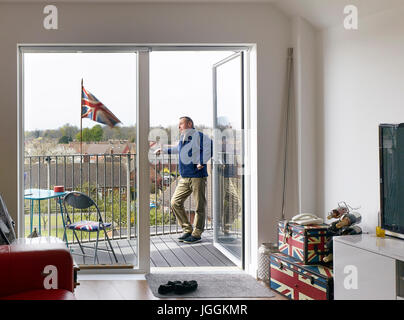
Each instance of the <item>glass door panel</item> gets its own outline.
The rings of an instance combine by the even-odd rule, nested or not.
[[[214,219],[214,245],[218,248],[229,258],[239,266],[243,268],[244,252],[244,192],[243,159],[244,152],[243,137],[243,111],[244,107],[243,86],[243,53],[239,52],[214,65],[213,70],[214,102],[214,134],[215,138],[213,164],[213,197]]]
[[[76,263],[84,269],[89,265],[134,268],[139,265],[139,243],[136,176],[137,168],[136,150],[137,130],[137,52],[110,48],[100,49],[77,47],[78,50],[57,48],[47,50],[31,49],[23,53],[24,149],[23,169],[24,179],[23,236],[34,234],[59,238],[68,244]],[[65,230],[66,214],[61,206],[62,197],[48,198],[56,186],[63,186],[65,192],[79,191],[94,200],[98,207],[103,221],[109,227],[100,231],[98,239],[97,232],[87,232],[80,230]],[[72,224],[82,221],[98,221],[99,217],[94,206],[87,209],[77,209],[67,206]],[[121,123],[111,122],[115,116]],[[97,260],[93,258],[97,244]],[[89,116],[82,116],[85,111]]]

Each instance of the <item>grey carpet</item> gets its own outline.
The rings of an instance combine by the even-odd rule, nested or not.
[[[252,298],[273,297],[274,295],[269,288],[265,287],[265,285],[259,282],[249,275],[245,274],[219,274],[201,273],[197,274],[193,273],[184,273],[180,274],[176,273],[149,273],[146,276],[150,289],[155,296],[161,298],[179,297],[200,298]],[[183,281],[196,280],[198,284],[197,290],[189,293],[179,295],[174,293],[169,293],[161,296],[158,292],[158,288],[161,284],[165,284],[169,281],[178,281]]]

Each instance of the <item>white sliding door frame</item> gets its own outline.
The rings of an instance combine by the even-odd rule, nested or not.
[[[138,99],[137,118],[137,170],[137,175],[138,199],[137,204],[139,213],[145,213],[138,215],[139,221],[137,225],[139,262],[138,269],[139,272],[148,273],[150,272],[150,200],[150,172],[149,168],[150,164],[148,159],[149,143],[148,139],[149,135],[149,50],[138,51],[138,90],[137,95]]]
[[[149,212],[150,198],[149,193],[150,189],[149,164],[148,154],[149,146],[148,142],[150,109],[149,102],[149,51],[237,51],[244,50],[247,58],[251,49],[257,50],[255,44],[230,44],[226,45],[204,44],[189,44],[185,45],[167,44],[17,44],[18,75],[17,80],[17,98],[18,108],[17,112],[18,144],[17,152],[18,162],[18,237],[24,237],[24,153],[24,53],[35,52],[45,53],[50,52],[98,52],[102,53],[113,52],[135,52],[137,57],[137,117],[136,121],[137,127],[137,151],[136,163],[137,167],[136,182],[138,190],[137,212],[138,216],[137,231],[138,237],[138,266],[132,269],[102,269],[80,270],[81,274],[91,273],[98,274],[146,273],[150,272],[150,233]],[[254,234],[251,219],[252,213],[255,217],[258,212],[251,212],[251,196],[248,187],[257,183],[256,171],[250,169],[254,168],[253,161],[257,157],[246,151],[246,172],[251,174],[246,174],[245,209],[246,228],[245,233],[246,238],[245,247],[246,271],[248,272],[249,266],[255,262],[251,260],[251,249],[253,250],[254,242],[249,238]],[[247,101],[245,107],[246,116],[245,121],[246,133],[251,128],[250,117],[250,101]],[[247,148],[252,141],[249,133],[245,140]],[[249,79],[245,80],[246,88],[249,88]],[[246,65],[246,74],[250,72],[248,63]],[[251,104],[256,109],[256,101]],[[253,221],[257,220],[256,216]]]

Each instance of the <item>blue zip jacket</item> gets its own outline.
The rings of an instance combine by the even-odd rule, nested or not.
[[[181,177],[188,178],[200,178],[208,176],[207,169],[207,162],[212,157],[213,149],[213,143],[211,139],[202,133],[193,129],[180,136],[180,141],[176,147],[164,149],[167,154],[179,154],[179,170]],[[204,166],[200,171],[197,168],[198,163]]]

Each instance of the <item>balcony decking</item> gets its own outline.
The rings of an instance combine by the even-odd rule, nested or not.
[[[138,245],[136,235],[137,212],[136,197],[137,192],[135,162],[136,164],[136,153],[104,153],[95,154],[42,155],[25,157],[24,170],[25,189],[42,188],[52,190],[55,185],[63,185],[66,191],[78,190],[87,194],[96,201],[105,223],[113,223],[108,231],[118,262],[116,263],[111,252],[98,251],[98,260],[94,265],[94,255],[95,243],[94,238],[87,234],[78,234],[85,246],[91,246],[92,249],[85,248],[86,257],[81,256],[81,251],[77,243],[72,245],[75,262],[83,268],[132,268],[137,262]],[[156,155],[154,160],[150,164],[150,178],[153,189],[150,194],[150,267],[211,267],[234,266],[232,262],[213,246],[213,224],[215,216],[212,210],[212,196],[213,184],[212,175],[209,175],[206,190],[205,230],[202,243],[190,244],[180,243],[177,239],[181,230],[175,220],[174,215],[170,209],[170,200],[177,184],[178,174],[178,156]],[[55,201],[45,201],[33,203],[24,201],[26,237],[33,232],[31,225],[44,233],[61,238],[63,234],[63,221],[60,209]],[[73,222],[94,219],[95,211],[67,209]],[[235,241],[229,244],[225,238],[222,245],[240,257],[240,236]],[[191,223],[193,223],[196,207],[190,196],[184,204]],[[101,235],[103,241],[99,241],[99,248],[106,248],[107,244]],[[129,240],[125,238],[128,226],[132,238]],[[239,212],[237,204],[231,207],[234,212]],[[240,235],[240,229],[230,231]],[[73,240],[69,232],[69,243]],[[41,209],[43,214],[39,220]]]
[[[207,230],[203,233],[202,242],[194,244],[188,244],[182,243],[177,240],[179,234],[171,234],[156,236],[151,236],[150,251],[150,263],[151,267],[215,267],[234,266],[236,265],[213,246],[213,231]],[[101,268],[105,267],[116,268],[132,268],[136,262],[137,258],[137,239],[122,239],[118,240],[111,240],[118,262],[116,263],[111,253],[103,251],[98,251],[99,264],[93,265],[93,258],[89,257],[84,257],[74,254],[75,252],[79,253],[81,252],[78,244],[72,245],[74,260],[81,268]],[[99,248],[106,248],[106,241],[100,241]],[[84,249],[87,254],[93,255],[94,250],[90,249]],[[85,243],[86,246],[95,246],[95,243]]]

